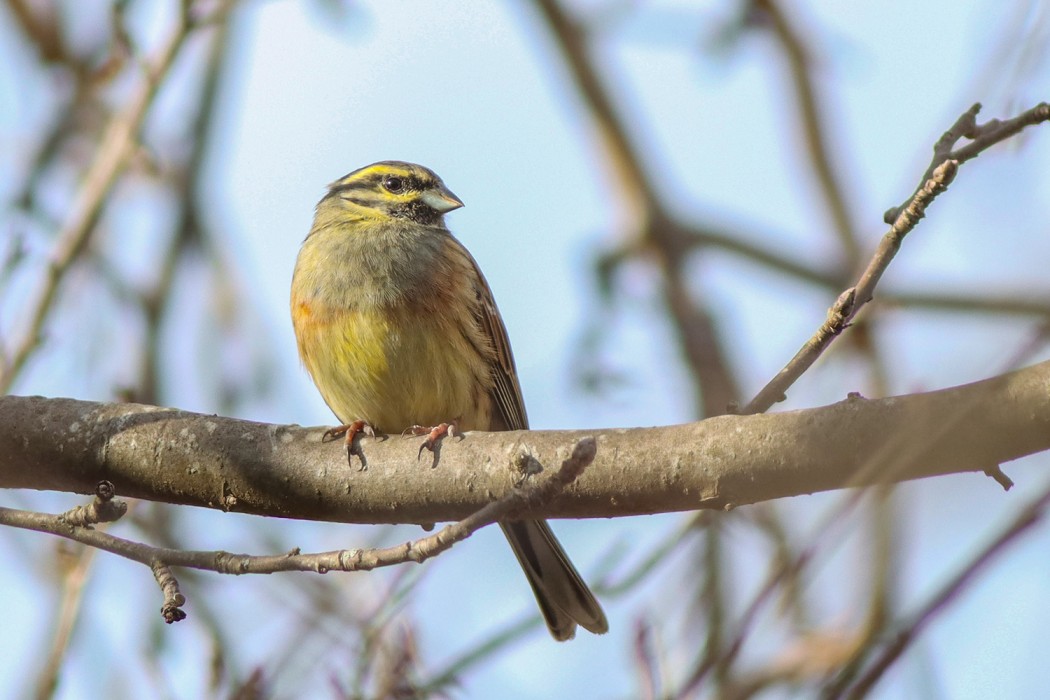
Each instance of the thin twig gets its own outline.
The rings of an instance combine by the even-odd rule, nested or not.
[[[911,202],[899,215],[893,226],[883,237],[875,254],[856,284],[842,292],[829,310],[825,321],[781,371],[740,412],[744,414],[762,413],[786,397],[786,391],[819,358],[832,342],[849,324],[859,311],[872,297],[875,287],[897,252],[905,235],[912,230],[924,214],[925,210],[937,195],[946,189],[956,173],[957,165],[956,161],[946,161],[934,171],[933,175],[920,189]]]
[[[818,98],[818,82],[814,78],[814,51],[803,39],[803,32],[792,23],[791,12],[783,10],[781,0],[754,0],[754,8],[772,25],[772,32],[786,59],[791,77],[791,88],[795,95],[799,116],[801,136],[806,145],[808,159],[824,199],[823,209],[828,212],[834,232],[838,237],[843,253],[840,269],[850,275],[863,263],[857,224],[853,216],[842,168],[836,168],[831,153],[837,149],[841,160],[843,150],[833,148],[827,125],[831,120],[830,110],[821,110],[825,102]],[[885,395],[888,386],[886,364],[880,353],[869,323],[860,323],[850,337],[852,345],[867,357],[871,387],[877,395]]]
[[[921,183],[932,177],[935,170],[948,160],[955,160],[959,164],[976,157],[990,147],[1015,135],[1025,128],[1050,120],[1050,103],[1043,102],[1011,119],[1003,121],[993,119],[982,125],[977,125],[976,118],[981,108],[980,102],[972,105],[938,141],[934,147],[934,155]],[[892,223],[898,218],[900,210],[908,205],[917,194],[913,195],[901,205],[887,210],[883,220],[888,224]],[[970,139],[969,143],[956,149],[956,144],[963,138]]]
[[[161,609],[161,613],[166,623],[170,624],[186,619],[186,613],[181,609],[186,600],[180,591],[178,582],[168,565],[160,561],[153,561],[149,565],[156,580],[162,591],[164,598],[164,603]]]
[[[71,527],[88,527],[100,523],[114,522],[122,517],[127,513],[128,507],[126,502],[119,500],[114,500],[115,492],[114,485],[106,479],[98,483],[96,487],[95,499],[89,504],[85,506],[78,506],[58,516],[62,520]]]
[[[1050,120],[1050,104],[1042,103],[1008,121],[994,120],[983,125],[976,125],[976,115],[981,105],[975,105],[965,112],[938,141],[934,149],[934,158],[918,189],[903,206],[888,210],[886,217],[893,225],[883,237],[873,257],[855,285],[843,291],[829,311],[825,322],[789,362],[758,394],[741,412],[745,414],[762,413],[784,398],[787,390],[807,370],[873,297],[875,288],[899,249],[904,238],[917,224],[930,204],[954,179],[960,163],[975,157],[985,150],[1027,127]],[[968,145],[954,149],[955,144],[963,137],[972,139]]]

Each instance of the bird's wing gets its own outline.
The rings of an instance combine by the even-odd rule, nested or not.
[[[476,313],[479,326],[488,337],[495,352],[491,370],[494,382],[491,394],[494,405],[491,430],[528,430],[528,420],[521,389],[507,332],[489,286],[476,261],[470,256],[478,282],[476,290],[479,302]]]

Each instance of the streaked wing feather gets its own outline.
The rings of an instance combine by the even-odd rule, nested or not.
[[[495,351],[495,361],[492,366],[494,383],[491,394],[497,413],[492,419],[502,419],[503,425],[492,425],[491,430],[528,430],[528,420],[507,331],[497,308],[490,288],[474,257],[470,256],[479,284],[477,291],[480,303],[478,310],[478,322],[490,340]]]
[[[578,573],[544,520],[527,520],[500,524],[532,588],[548,628],[555,640],[563,641],[573,638],[577,624],[598,635],[608,631],[608,623],[602,608]],[[479,303],[475,312],[478,324],[490,341],[495,352],[492,364],[493,385],[491,392],[494,408],[489,431],[528,429],[528,420],[506,328],[497,309],[491,290],[476,261],[467,253],[476,274],[476,291]]]

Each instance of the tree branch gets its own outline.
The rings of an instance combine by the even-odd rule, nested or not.
[[[362,441],[371,468],[362,473],[347,466],[345,454],[336,443],[321,443],[322,429],[263,424],[147,406],[8,396],[0,401],[0,487],[92,492],[99,480],[109,479],[124,496],[271,516],[357,523],[430,523],[463,518],[513,490],[524,474],[537,472],[586,435],[580,431],[473,433],[444,445],[440,465],[433,468],[417,459],[418,439],[397,436]],[[598,456],[582,478],[529,514],[548,517],[607,517],[734,506],[813,492],[967,471],[987,472],[1003,462],[1050,448],[1050,361],[1014,373],[946,390],[875,400],[853,397],[826,407],[768,415],[724,416],[680,426],[604,431],[598,435]]]
[[[853,679],[846,668],[824,690],[822,698],[865,698],[893,664],[916,640],[934,618],[960,595],[982,571],[986,569],[1026,532],[1046,518],[1050,503],[1050,489],[1044,489],[1043,493],[1025,505],[1011,522],[1004,528],[963,567],[930,597],[928,601],[914,613],[900,622],[884,636],[885,641],[874,661],[869,663],[864,673],[847,692],[847,686]],[[872,651],[863,648],[858,653]],[[862,663],[866,660],[859,657],[858,662]]]
[[[122,110],[114,114],[105,130],[90,166],[84,176],[84,183],[68,210],[68,214],[57,234],[50,262],[44,274],[40,290],[25,314],[28,320],[25,330],[6,355],[0,349],[0,391],[6,392],[41,341],[45,324],[54,307],[59,288],[68,270],[86,248],[103,206],[135,148],[139,132],[163,80],[169,72],[193,28],[188,8],[184,6],[171,32],[154,61],[149,64],[133,96]]]
[[[961,163],[977,156],[984,150],[1030,126],[1050,120],[1050,104],[1041,104],[1007,121],[994,120],[978,126],[975,119],[981,105],[975,104],[935,143],[933,160],[918,188],[902,206],[889,209],[884,216],[892,228],[883,236],[875,253],[855,285],[843,291],[829,310],[826,321],[786,365],[741,412],[747,414],[764,412],[776,402],[783,400],[786,391],[821,355],[873,297],[875,288],[897,253],[905,236],[916,226],[933,200],[951,184]],[[962,138],[971,139],[970,143],[953,151],[953,147]]]
[[[121,538],[90,527],[90,523],[119,518],[128,509],[123,502],[113,500],[113,484],[105,479],[97,485],[95,502],[89,507],[79,506],[59,516],[0,507],[0,524],[57,535],[149,566],[164,596],[162,615],[168,624],[186,619],[181,606],[187,602],[170,567],[178,566],[229,574],[266,574],[284,571],[312,571],[316,572],[368,570],[408,562],[420,563],[450,548],[483,527],[497,521],[519,516],[522,512],[543,502],[572,483],[593,460],[597,451],[594,438],[585,437],[577,440],[555,474],[525,489],[513,490],[500,499],[489,503],[467,517],[442,529],[436,533],[404,544],[385,548],[340,550],[303,555],[297,549],[281,555],[257,555],[235,554],[222,551],[187,551],[149,545]],[[516,461],[530,467],[533,457],[526,451],[518,451]],[[103,506],[111,504],[112,508],[103,511]]]
[[[86,508],[78,507],[59,515],[16,510],[0,507],[0,524],[55,534],[147,564],[159,561],[168,564],[231,574],[262,573],[309,570],[324,572],[331,570],[368,570],[409,560],[421,562],[447,549],[482,527],[497,521],[517,518],[541,505],[573,482],[594,459],[597,448],[594,438],[585,435],[576,441],[556,472],[536,483],[530,481],[526,488],[510,490],[498,500],[488,502],[458,522],[433,535],[402,546],[371,550],[343,550],[320,554],[302,555],[297,552],[273,557],[265,557],[208,551],[195,552],[151,546],[126,540],[92,529],[88,524],[93,519],[80,517]],[[115,507],[110,512],[119,514],[102,520],[114,520],[127,511],[126,503],[105,499]],[[523,448],[518,451],[517,462],[531,462],[535,459]],[[97,489],[106,488],[112,495],[113,483],[103,480]]]

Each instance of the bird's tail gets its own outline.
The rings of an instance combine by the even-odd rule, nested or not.
[[[500,524],[532,588],[550,632],[557,641],[564,641],[574,637],[577,624],[596,635],[608,632],[608,623],[602,608],[565,553],[547,523],[541,520],[505,522]]]

